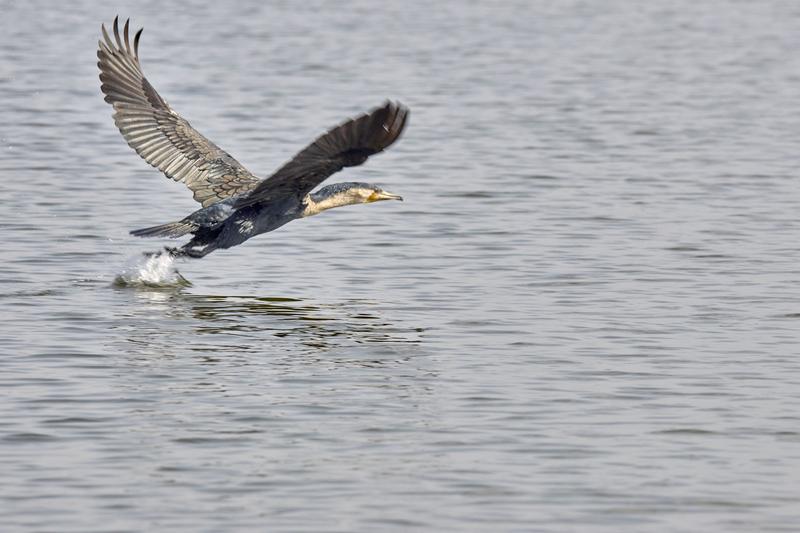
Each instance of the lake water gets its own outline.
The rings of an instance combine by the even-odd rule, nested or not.
[[[795,1],[624,2],[273,2],[107,2],[82,2],[0,2],[0,225],[3,247],[0,271],[0,517],[3,532],[268,531],[796,531],[800,517],[800,182],[798,176],[800,5]],[[296,222],[233,249],[176,265],[191,287],[117,287],[113,279],[168,242],[135,239],[127,231],[180,218],[196,208],[188,191],[147,166],[123,141],[100,94],[95,52],[100,26],[118,14],[145,28],[140,48],[145,74],[174,108],[254,172],[265,176],[325,129],[393,97],[412,108],[407,134],[390,150],[330,180],[374,182],[406,200],[351,207]]]

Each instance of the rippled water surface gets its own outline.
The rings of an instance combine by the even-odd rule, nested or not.
[[[0,224],[3,248],[0,270],[0,520],[4,531],[578,531],[795,531],[800,520],[800,333],[798,132],[800,128],[800,5],[795,2],[348,2],[249,2],[232,5],[202,0],[181,5],[156,2],[0,2]],[[173,107],[257,174],[266,175],[324,129],[392,97],[413,110],[406,134],[391,150],[331,180],[375,182],[407,199],[328,212],[176,268],[187,281],[158,287],[114,281],[142,263],[141,254],[169,243],[130,238],[128,230],[177,219],[196,208],[188,191],[147,166],[122,140],[99,93],[95,52],[99,29],[119,13],[146,27],[140,50],[146,75]]]

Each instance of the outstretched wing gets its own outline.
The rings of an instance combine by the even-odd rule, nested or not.
[[[126,141],[143,159],[173,180],[185,183],[194,194],[194,199],[204,207],[253,188],[259,180],[232,157],[198,132],[184,119],[169,107],[143,75],[138,54],[138,45],[142,30],[137,31],[131,48],[129,37],[129,21],[124,24],[124,43],[120,36],[117,17],[113,26],[114,43],[103,25],[102,29],[104,41],[99,41],[98,62],[105,101],[113,105],[115,122]]]
[[[384,150],[397,140],[405,127],[409,112],[403,104],[387,101],[384,105],[356,118],[350,120],[330,130],[318,138],[272,175],[259,183],[250,193],[237,200],[236,208],[259,203],[267,203],[275,199],[293,196],[301,198],[330,176],[345,167],[359,165],[365,162],[369,156]]]

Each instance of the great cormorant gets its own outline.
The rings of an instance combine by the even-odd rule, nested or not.
[[[114,41],[102,25],[103,40],[99,41],[98,62],[105,101],[113,105],[115,122],[126,141],[146,162],[162,171],[167,177],[186,184],[203,207],[179,221],[133,231],[133,235],[144,237],[180,237],[192,233],[192,240],[180,248],[166,249],[173,255],[200,258],[217,249],[231,248],[256,235],[274,230],[295,219],[311,216],[334,207],[402,198],[370,184],[350,182],[333,184],[311,192],[328,177],[345,167],[361,165],[373,154],[383,151],[397,140],[405,127],[409,111],[403,104],[388,101],[382,106],[341,124],[322,135],[266,179],[256,177],[231,156],[199,133],[183,118],[175,112],[144,77],[139,60],[138,47],[142,29],[138,30],[131,46],[129,38],[129,21],[125,22],[122,38],[116,17],[113,24]]]

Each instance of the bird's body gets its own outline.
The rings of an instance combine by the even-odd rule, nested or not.
[[[194,197],[203,207],[179,221],[133,231],[133,235],[145,237],[180,237],[191,233],[192,239],[179,249],[168,249],[175,255],[202,257],[215,250],[236,246],[256,235],[272,231],[295,219],[309,217],[331,208],[355,204],[402,198],[369,184],[351,182],[334,184],[312,192],[325,179],[345,167],[361,165],[371,155],[382,151],[397,140],[405,127],[408,111],[403,105],[391,102],[329,130],[266,179],[259,179],[229,155],[196,131],[166,103],[143,76],[138,56],[139,30],[130,46],[127,21],[121,38],[116,18],[113,25],[114,42],[104,28],[98,53],[102,90],[115,110],[115,122],[130,146],[149,163],[174,180],[183,182],[194,192]]]

